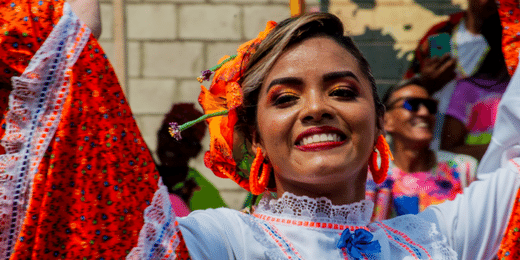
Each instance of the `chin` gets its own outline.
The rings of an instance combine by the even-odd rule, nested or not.
[[[300,180],[315,184],[324,184],[342,181],[344,181],[349,178],[353,178],[355,176],[350,176],[348,169],[353,167],[344,165],[332,164],[317,164],[312,165],[310,164],[299,174]],[[332,160],[331,158],[330,162],[340,162],[337,160]]]
[[[418,143],[426,143],[428,145],[432,142],[433,138],[433,135],[428,135],[426,136],[418,136],[414,138],[412,138],[412,140]]]

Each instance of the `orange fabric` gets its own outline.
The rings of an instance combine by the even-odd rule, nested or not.
[[[229,110],[228,116],[220,116],[207,119],[210,135],[210,150],[206,152],[204,160],[206,166],[212,170],[216,176],[223,178],[228,178],[236,182],[243,188],[249,191],[250,187],[249,180],[239,175],[236,170],[236,163],[233,157],[233,135],[235,125],[238,119],[237,117],[236,108],[242,105],[242,92],[241,87],[238,82],[243,73],[244,65],[248,63],[250,56],[254,53],[261,42],[277,24],[274,22],[270,21],[263,32],[259,33],[258,37],[243,44],[237,49],[237,55],[234,59],[223,64],[221,68],[216,71],[211,85],[209,90],[202,86],[201,94],[199,96],[199,102],[204,110],[205,114],[209,114],[225,110]],[[218,63],[230,57],[225,56]]]
[[[178,235],[180,240],[180,242],[175,251],[175,259],[180,260],[191,260],[191,258],[189,254],[189,252],[184,239],[181,233],[179,231]]]
[[[520,259],[520,189],[517,193],[515,201],[508,225],[503,239],[502,240],[498,253],[498,259],[504,260],[509,259]]]
[[[518,49],[520,46],[520,22],[519,24],[520,16],[520,9],[518,0],[497,0],[498,10],[503,30],[502,33],[502,49],[507,68],[510,75],[513,75],[514,71],[515,71],[518,64],[518,56],[519,54]]]
[[[10,83],[11,76],[18,76],[22,74],[32,57],[40,47],[53,29],[53,25],[57,24],[62,15],[63,5],[64,1],[57,1],[17,0],[13,1],[9,0],[0,0],[0,38],[0,82],[5,82]]]
[[[98,42],[91,36],[72,70],[72,84],[57,131],[42,160],[33,181],[32,194],[22,228],[10,259],[123,259],[136,244],[143,222],[143,211],[150,204],[157,186],[159,175],[156,171],[153,159],[138,129],[113,69]],[[64,0],[10,0],[1,2],[0,41],[0,81],[9,82],[12,76],[22,74],[28,62],[52,30],[52,26],[58,22],[62,14]],[[9,91],[2,91],[2,99],[4,103]],[[3,119],[0,135],[4,135],[5,123]]]
[[[513,75],[517,67],[520,43],[520,8],[518,0],[499,0],[497,2],[499,14],[503,30],[502,33],[502,48],[506,64],[510,75]],[[498,253],[498,259],[520,259],[520,189],[517,194],[508,225],[500,246]]]

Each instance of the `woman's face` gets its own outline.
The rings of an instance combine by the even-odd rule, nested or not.
[[[403,107],[404,102],[414,98],[427,99],[431,99],[427,92],[423,87],[416,85],[410,85],[400,89],[392,94],[387,103],[392,105],[387,108],[387,111],[385,117],[385,130],[392,135],[395,141],[404,140],[413,142],[415,144],[424,143],[427,147],[433,138],[433,131],[435,123],[435,114],[430,112],[424,104],[419,105],[417,111],[411,111]]]
[[[368,159],[375,143],[375,138],[380,132],[376,123],[376,115],[371,86],[368,80],[361,71],[354,56],[333,40],[327,37],[315,37],[306,40],[290,48],[282,54],[266,77],[260,91],[257,110],[257,134],[253,143],[254,147],[260,146],[273,167],[277,184],[285,182],[302,186],[319,184],[326,185],[348,182],[354,179],[365,178]]]

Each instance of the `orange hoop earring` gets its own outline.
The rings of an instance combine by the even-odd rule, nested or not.
[[[380,135],[377,140],[375,148],[371,155],[369,159],[369,167],[373,178],[375,183],[380,184],[386,179],[389,167],[389,159],[393,160],[393,156],[390,150],[390,148],[384,136]],[[376,149],[379,151],[381,159],[381,168],[378,167],[377,156],[378,153],[374,150]]]
[[[270,173],[272,169],[271,165],[268,162],[264,163],[264,157],[262,153],[261,148],[257,147],[255,158],[253,161],[251,166],[251,170],[249,178],[249,186],[250,190],[253,195],[258,195],[262,193],[266,190],[269,180]],[[262,172],[260,177],[258,177],[260,169],[262,167]]]

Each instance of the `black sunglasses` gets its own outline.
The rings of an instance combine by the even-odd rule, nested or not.
[[[404,99],[404,102],[401,107],[407,110],[412,112],[416,112],[420,109],[420,105],[424,105],[428,110],[430,114],[436,114],[437,112],[438,107],[438,103],[436,100],[425,98],[400,98],[388,105],[387,110],[388,111],[394,109],[395,104]]]

